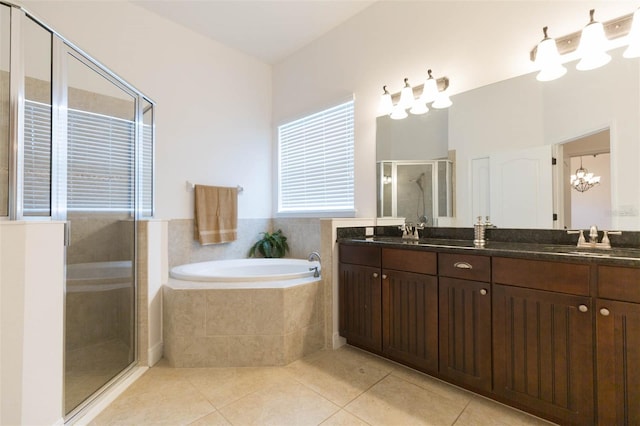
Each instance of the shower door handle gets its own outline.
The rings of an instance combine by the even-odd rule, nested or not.
[[[64,224],[64,245],[65,247],[69,247],[71,242],[71,233],[70,229],[71,225],[71,221],[66,221]]]

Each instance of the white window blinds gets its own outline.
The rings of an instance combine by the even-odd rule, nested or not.
[[[279,213],[300,212],[334,212],[354,210],[354,115],[353,100],[345,103],[280,126],[278,130],[279,155],[278,208]]]
[[[51,200],[50,196],[51,190],[51,109],[50,105],[26,100],[24,110],[24,148],[23,211],[25,215],[40,216],[49,216]]]
[[[116,212],[133,211],[134,205],[134,151],[135,147],[134,130],[134,122],[127,120],[73,109],[69,109],[67,118],[68,122],[67,165],[67,211],[112,211]],[[50,106],[33,101],[25,100],[24,198],[24,212],[34,212],[49,211],[50,199],[50,172],[51,154],[50,125]],[[144,126],[143,131],[142,196],[144,213],[152,212],[152,163],[153,163],[151,126]]]
[[[67,178],[67,199],[68,211],[132,211],[134,206],[133,200],[134,180],[134,122],[98,114],[69,109],[68,113]]]

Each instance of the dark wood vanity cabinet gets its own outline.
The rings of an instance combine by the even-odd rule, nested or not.
[[[598,425],[640,425],[640,269],[606,266],[599,266],[598,271],[598,296],[596,300],[596,324]]]
[[[532,411],[553,419],[563,424],[592,424],[594,420],[594,378],[592,305],[590,295],[590,265],[493,257],[493,351],[494,393]]]
[[[339,333],[351,344],[379,354],[382,350],[382,329],[381,325],[382,305],[382,282],[380,266],[380,247],[362,247],[341,245],[340,250],[339,279]]]
[[[640,268],[607,265],[602,261],[561,261],[396,248],[357,244],[340,244],[339,321],[340,333],[350,343],[561,424],[640,425]]]
[[[490,392],[492,384],[491,323],[490,258],[486,256],[447,254],[439,254],[439,370],[442,375],[457,383],[465,384],[473,388]]]
[[[382,249],[382,295],[383,353],[390,358],[426,372],[436,373],[438,369],[438,283],[436,275],[437,267],[437,255],[433,252],[412,251],[395,249]]]

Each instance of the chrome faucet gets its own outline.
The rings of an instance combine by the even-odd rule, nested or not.
[[[419,234],[418,230],[424,229],[424,224],[422,223],[415,225],[409,222],[408,222],[403,225],[399,225],[399,229],[403,231],[402,238],[403,239],[415,240],[419,240]]]
[[[620,235],[623,233],[620,231],[603,231],[603,236],[601,242],[598,242],[598,229],[596,225],[591,225],[589,232],[589,241],[585,240],[584,234],[582,230],[570,230],[566,232],[569,234],[580,234],[577,243],[577,248],[591,248],[612,249],[609,237],[609,235]]]
[[[318,261],[316,262],[321,263],[320,259],[320,255],[318,252],[314,251],[309,254],[308,259],[309,262]],[[319,266],[309,267],[309,271],[314,271],[313,277],[317,278],[318,277],[320,276]]]
[[[598,236],[598,230],[596,225],[592,225],[590,228],[589,237],[589,243],[594,244],[598,243],[597,242]]]

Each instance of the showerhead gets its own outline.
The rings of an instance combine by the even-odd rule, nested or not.
[[[420,190],[420,191],[424,192],[424,189],[422,185],[422,182],[425,176],[425,173],[423,172],[415,179],[411,179],[410,182],[415,182],[418,186]]]

